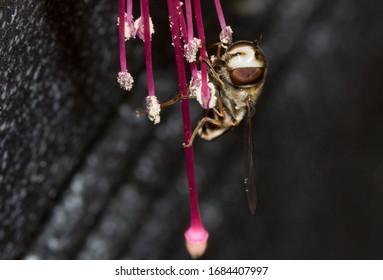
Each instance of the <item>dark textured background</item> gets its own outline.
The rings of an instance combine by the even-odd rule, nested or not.
[[[143,48],[139,41],[128,41],[128,65],[136,80],[133,92],[126,93],[119,89],[115,79],[118,71],[117,1],[7,1],[0,1],[0,258],[85,259],[189,259],[184,246],[183,233],[188,226],[189,212],[182,143],[182,127],[179,104],[163,111],[161,124],[154,126],[145,118],[136,119],[134,111],[143,106],[146,93]],[[236,40],[262,38],[261,45],[269,60],[269,76],[254,120],[259,206],[255,217],[248,213],[244,188],[243,127],[239,127],[212,143],[196,140],[195,145],[196,170],[203,219],[211,237],[205,259],[383,259],[383,139],[382,88],[383,38],[381,33],[383,4],[377,1],[261,0],[222,1],[228,23],[234,28]],[[161,101],[173,97],[177,91],[175,65],[170,40],[165,1],[151,1],[156,32],[153,38],[156,91]],[[219,29],[211,1],[202,1],[209,42],[216,42]],[[193,106],[192,117],[196,122],[202,112],[199,106]]]

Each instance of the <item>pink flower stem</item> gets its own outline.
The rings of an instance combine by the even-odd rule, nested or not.
[[[201,41],[202,46],[200,50],[200,55],[202,59],[206,59],[206,53],[205,38],[203,22],[202,14],[201,5],[199,0],[194,0],[194,7],[196,20],[197,30],[199,38]],[[208,106],[210,97],[210,92],[208,88],[207,81],[207,66],[205,63],[201,63],[201,67],[202,89],[202,97],[203,103],[202,107],[207,110]]]
[[[186,23],[185,19],[181,6],[177,6],[179,24],[183,40],[186,45],[190,40],[190,38],[188,34],[189,32],[189,28]]]
[[[133,4],[132,0],[127,0],[126,8],[127,12],[127,19],[129,23],[132,19],[132,12]]]
[[[121,72],[125,72],[127,71],[126,60],[125,38],[125,0],[119,0],[119,46],[120,62]]]
[[[145,51],[146,71],[148,89],[148,93],[150,97],[155,95],[154,82],[152,64],[151,40],[150,28],[149,11],[149,1],[147,0],[141,0],[141,11],[143,19],[144,27],[144,47]]]
[[[126,17],[128,21],[131,21],[133,17],[132,14],[133,16],[133,0],[127,0],[126,3],[126,15],[127,15]]]
[[[198,71],[196,62],[193,62],[189,63],[189,65],[191,70],[192,76],[194,80],[197,80],[198,76]]]
[[[220,1],[221,0],[214,0],[216,9],[220,24],[222,30],[223,29],[226,27],[226,23],[225,20],[224,15]]]
[[[177,15],[177,5],[179,5],[179,0],[167,0],[168,7],[171,25],[172,37],[174,46],[177,69],[180,92],[182,97],[181,101],[184,132],[184,139],[185,143],[189,143],[191,135],[191,126],[189,109],[187,83],[182,44],[180,34],[180,30],[179,19]],[[203,238],[207,239],[207,233],[203,227],[200,216],[198,204],[198,197],[194,171],[194,160],[193,147],[185,147],[186,166],[189,188],[191,215],[191,228],[199,233],[199,235]]]
[[[189,41],[193,39],[194,34],[193,27],[193,18],[191,2],[190,0],[185,0],[186,18],[187,22],[188,34],[187,33],[188,39]]]

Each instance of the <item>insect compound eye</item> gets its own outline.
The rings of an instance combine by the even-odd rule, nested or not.
[[[237,68],[230,71],[230,78],[231,82],[235,85],[241,86],[254,84],[260,82],[262,79],[264,75],[264,68],[254,67],[243,67],[241,68]]]

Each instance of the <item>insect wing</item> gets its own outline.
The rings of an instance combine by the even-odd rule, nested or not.
[[[257,201],[256,184],[255,180],[256,178],[255,162],[254,157],[254,148],[252,128],[252,118],[255,112],[254,106],[248,100],[247,105],[248,110],[247,115],[245,129],[245,151],[247,158],[247,178],[245,178],[245,184],[248,202],[249,208],[251,213],[254,214],[256,210]]]

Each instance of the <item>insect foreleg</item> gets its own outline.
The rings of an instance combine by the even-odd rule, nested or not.
[[[223,118],[225,117],[225,112],[224,112],[222,99],[220,96],[218,99],[218,108],[214,107],[213,109],[217,114],[219,116]]]
[[[161,109],[162,109],[166,107],[170,106],[176,103],[177,101],[178,103],[178,100],[182,98],[181,93],[178,93],[176,96],[169,100],[165,102],[160,104]]]
[[[211,74],[215,81],[220,85],[217,85],[221,88],[225,87],[224,86],[224,82],[221,79],[211,63],[208,59],[203,59],[205,58],[199,57],[200,61],[204,62],[209,68],[209,70]]]
[[[193,97],[183,97],[179,92],[176,96],[169,100],[160,104],[160,108],[162,109],[166,107],[168,107],[176,103],[181,99],[186,99],[195,98]],[[139,117],[143,115],[148,113],[147,109],[142,109],[144,110],[137,110],[136,112],[136,116]]]
[[[217,50],[216,57],[219,58],[221,57],[221,53],[222,43],[220,42],[216,43],[213,43],[208,45],[209,48],[217,47]]]

